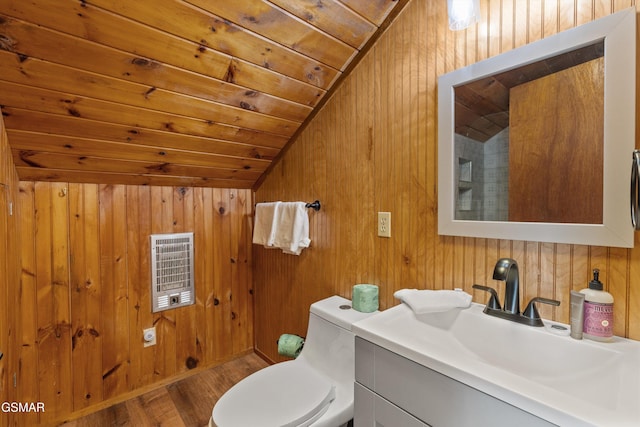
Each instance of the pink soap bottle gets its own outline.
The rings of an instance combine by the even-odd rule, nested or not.
[[[613,336],[613,307],[614,299],[611,294],[603,290],[603,284],[599,280],[599,269],[593,269],[593,279],[589,283],[588,287],[579,291],[585,295],[584,312],[583,337],[589,339],[606,342],[612,340]]]

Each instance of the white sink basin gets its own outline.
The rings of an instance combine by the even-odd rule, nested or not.
[[[437,371],[558,425],[585,426],[640,426],[640,342],[615,337],[614,342],[602,343],[586,340],[577,340],[553,333],[550,325],[559,323],[545,321],[546,327],[532,327],[483,314],[484,305],[473,304],[469,309],[456,309],[444,313],[416,315],[403,303],[353,325],[355,333],[359,336],[414,361]]]

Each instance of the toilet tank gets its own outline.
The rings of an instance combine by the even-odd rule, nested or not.
[[[376,313],[360,313],[351,307],[351,301],[339,296],[332,296],[311,305],[308,329],[303,349],[297,360],[304,360],[318,370],[340,382],[352,382],[354,378],[355,337],[351,330],[352,324]]]

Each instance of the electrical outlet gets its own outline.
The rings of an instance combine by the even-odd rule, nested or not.
[[[378,212],[378,220],[377,224],[378,234],[379,237],[391,237],[391,212]]]
[[[143,332],[143,338],[144,342],[143,346],[146,347],[156,345],[156,331],[155,327],[151,327],[153,328],[144,329]]]

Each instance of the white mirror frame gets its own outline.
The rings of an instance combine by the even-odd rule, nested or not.
[[[442,75],[438,80],[438,234],[444,235],[476,237],[619,247],[633,247],[634,237],[630,217],[630,185],[632,152],[635,146],[636,9],[632,7],[482,61],[464,68]],[[455,201],[454,96],[454,87],[596,43],[604,39],[605,52],[604,111],[604,163],[603,224],[571,224],[455,220]]]

